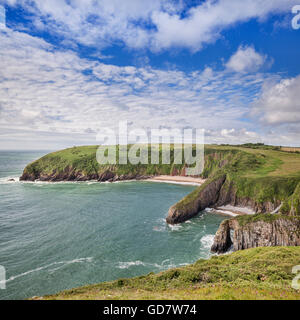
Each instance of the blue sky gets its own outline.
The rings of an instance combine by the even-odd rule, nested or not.
[[[213,1],[111,0],[94,1],[89,0],[0,0],[0,7],[6,19],[0,14],[0,101],[0,149],[54,149],[83,144],[96,144],[96,134],[103,127],[115,128],[119,121],[127,120],[132,128],[205,128],[207,143],[231,143],[262,142],[270,144],[300,146],[300,65],[299,61],[300,43],[300,30],[292,29],[292,8],[299,3],[293,0],[217,0]]]

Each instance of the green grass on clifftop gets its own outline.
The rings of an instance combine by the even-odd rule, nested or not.
[[[241,215],[234,218],[238,220],[240,226],[242,226],[246,225],[250,223],[254,223],[260,221],[268,223],[271,223],[275,221],[280,219],[294,221],[300,221],[300,217],[296,216],[289,216],[281,214],[256,214],[252,215]],[[300,229],[298,232],[300,233]]]
[[[24,170],[24,172],[29,174],[34,173],[46,175],[50,175],[54,173],[58,173],[67,171],[71,169],[86,175],[100,174],[107,170],[108,170],[118,175],[133,175],[137,174],[144,175],[169,175],[173,172],[180,173],[184,165],[182,164],[174,164],[174,148],[172,147],[170,151],[170,164],[162,164],[162,145],[159,149],[160,159],[160,163],[156,164],[151,164],[151,149],[149,145],[148,150],[148,157],[149,159],[148,164],[136,164],[138,165],[131,164],[128,160],[128,164],[118,164],[119,152],[119,146],[116,147],[116,152],[117,164],[109,164],[101,165],[97,162],[96,153],[99,146],[80,146],[62,150],[48,154],[37,160],[29,164]],[[141,145],[142,148],[147,148],[147,145]],[[128,149],[131,147],[129,144]]]
[[[287,214],[291,212],[295,215],[300,215],[300,154],[281,151],[278,147],[251,144],[244,146],[227,146],[205,145],[205,161],[204,170],[201,176],[205,178],[212,178],[221,174],[226,174],[226,181],[224,188],[232,187],[238,199],[252,199],[255,203],[272,202],[284,202],[281,212]],[[96,177],[109,170],[118,176],[124,175],[131,177],[140,176],[165,175],[181,175],[184,171],[184,164],[174,164],[174,147],[172,146],[170,154],[170,164],[151,164],[151,154],[149,145],[149,154],[148,164],[140,164],[136,165],[130,164],[100,165],[96,159],[97,146],[75,147],[51,153],[30,164],[24,169],[24,173],[38,177],[56,175],[60,173],[73,171],[88,177]],[[192,202],[201,189],[197,189],[181,201],[178,205],[187,205]],[[162,145],[159,149],[161,160],[162,150]]]
[[[204,178],[209,177],[221,169],[235,176],[250,178],[281,177],[300,178],[300,154],[284,152],[271,149],[252,149],[247,147],[205,145],[205,166],[202,175]],[[179,174],[183,166],[174,164],[174,149],[171,145],[171,151],[170,164],[151,164],[151,154],[149,146],[149,164],[145,164],[133,165],[129,163],[125,165],[99,165],[96,159],[96,154],[98,146],[81,146],[66,149],[51,153],[33,162],[26,167],[24,171],[31,172],[37,172],[47,174],[54,172],[62,172],[67,168],[73,168],[87,174],[92,174],[96,172],[101,172],[105,169],[110,169],[118,174],[125,174],[140,171],[146,174]],[[161,160],[162,149],[161,145],[159,149]],[[118,156],[118,146],[117,148],[117,158]]]
[[[293,266],[300,264],[300,247],[272,247],[268,248],[258,248],[245,250],[221,256],[214,256],[208,260],[200,260],[191,265],[179,268],[172,269],[156,274],[151,273],[147,275],[129,279],[121,279],[111,282],[102,283],[69,290],[53,295],[44,297],[44,299],[226,299],[293,299],[300,300],[300,291],[291,288],[291,282],[295,275],[291,273]]]
[[[245,147],[208,145],[205,149],[205,165],[203,173],[203,177],[212,179],[216,178],[222,174],[226,174],[226,181],[223,187],[226,191],[231,188],[237,199],[251,199],[254,203],[275,202],[284,202],[282,213],[289,214],[293,208],[293,215],[300,214],[300,154],[284,152],[271,147],[263,146],[255,148]],[[177,203],[179,211],[183,203],[187,206],[195,200],[195,196],[201,191],[200,187]],[[299,186],[296,190],[297,184]]]

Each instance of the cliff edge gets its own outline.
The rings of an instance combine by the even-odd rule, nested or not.
[[[213,149],[207,149],[205,155],[205,164],[202,177],[207,179],[206,183],[199,187],[170,208],[166,219],[167,223],[174,224],[183,222],[193,217],[203,210],[208,207],[214,208],[227,205],[246,207],[257,213],[270,213],[277,212],[289,216],[295,216],[300,215],[300,155],[296,154],[293,155],[278,151],[272,150],[246,150],[246,148],[235,148],[231,146]]]
[[[237,251],[251,248],[277,246],[300,246],[300,217],[295,217],[273,214],[259,214],[252,216],[242,216],[228,220],[222,222],[215,236],[211,251],[217,253],[224,253],[230,250]]]

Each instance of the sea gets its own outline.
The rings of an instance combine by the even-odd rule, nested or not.
[[[146,274],[150,272],[158,272],[171,268],[190,264],[200,259],[206,259],[211,256],[210,249],[215,233],[224,217],[213,212],[203,211],[196,217],[180,225],[170,226],[165,221],[169,207],[193,190],[196,186],[140,181],[110,183],[88,182],[20,182],[19,178],[25,166],[32,161],[45,155],[48,151],[0,151],[0,300],[25,299],[35,296],[42,296],[85,285]]]

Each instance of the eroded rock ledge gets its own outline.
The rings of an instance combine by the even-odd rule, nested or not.
[[[20,178],[20,181],[37,181],[35,180],[44,181],[54,182],[65,181],[87,181],[96,180],[100,182],[111,182],[129,180],[141,180],[148,179],[152,177],[151,175],[131,174],[125,174],[119,175],[109,170],[107,170],[101,173],[87,174],[82,173],[84,172],[74,170],[74,169],[67,167],[64,171],[60,172],[54,171],[48,174],[41,172],[33,172],[29,173],[24,170],[23,174]]]
[[[177,224],[185,221],[195,216],[198,212],[203,210],[208,207],[215,204],[219,197],[219,193],[223,184],[226,179],[226,175],[222,174],[215,178],[207,181],[200,187],[195,190],[189,197],[188,201],[185,201],[185,198],[178,203],[172,206],[169,210],[168,215],[166,219],[167,223],[172,224]]]
[[[220,226],[215,236],[211,251],[217,253],[224,253],[231,249],[235,251],[245,249],[258,247],[281,246],[300,246],[300,218],[281,215],[261,214],[251,216],[243,216],[223,221]]]
[[[170,207],[166,221],[170,224],[176,224],[181,223],[197,215],[201,211],[208,207],[215,208],[226,205],[231,205],[237,207],[247,207],[252,209],[256,213],[267,213],[274,212],[276,209],[286,215],[297,215],[300,210],[300,206],[299,195],[291,197],[295,200],[288,205],[282,205],[282,200],[280,200],[280,195],[276,200],[275,196],[270,200],[259,201],[257,200],[251,199],[249,195],[239,196],[238,188],[233,180],[232,180],[225,174],[220,173],[206,181],[203,185],[199,187],[180,201],[171,207]],[[275,183],[272,189],[276,189]],[[300,190],[300,182],[299,184],[299,188],[295,190]]]

